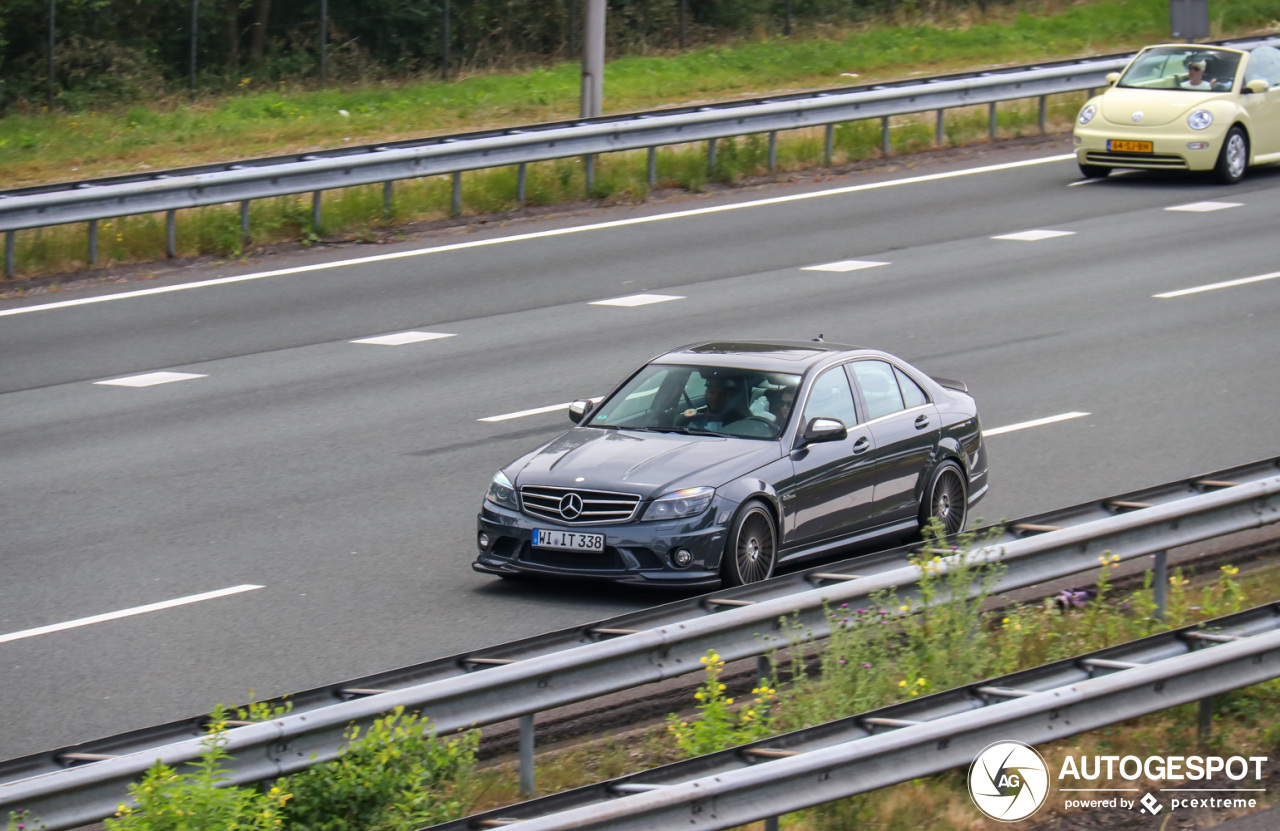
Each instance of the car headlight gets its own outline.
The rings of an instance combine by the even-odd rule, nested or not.
[[[1203,110],[1196,110],[1189,115],[1187,119],[1187,123],[1190,128],[1194,130],[1204,130],[1213,124],[1213,115],[1209,111]]]
[[[1093,104],[1086,104],[1080,112],[1077,120],[1080,125],[1087,125],[1093,120],[1097,113],[1097,107]]]
[[[642,521],[667,520],[693,516],[705,510],[710,503],[715,493],[714,487],[696,487],[673,492],[655,500],[645,512]]]
[[[500,506],[519,511],[518,499],[514,487],[510,481],[500,470],[495,474],[486,494],[486,500]]]

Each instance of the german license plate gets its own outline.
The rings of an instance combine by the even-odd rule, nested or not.
[[[542,548],[595,552],[603,552],[605,545],[605,535],[599,533],[534,529],[532,537],[532,546]]]
[[[1153,153],[1153,143],[1149,141],[1117,140],[1108,140],[1108,151],[1115,152],[1149,153]]]

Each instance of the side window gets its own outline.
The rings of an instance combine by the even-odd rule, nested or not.
[[[1245,79],[1246,83],[1253,80],[1265,80],[1272,88],[1280,84],[1280,50],[1269,46],[1264,46],[1256,49],[1249,55]]]
[[[928,398],[918,384],[898,368],[894,366],[894,371],[903,397],[904,405],[908,409],[928,404]]]
[[[887,362],[871,360],[859,361],[851,364],[867,405],[867,415],[869,421],[904,409],[903,397],[894,374],[894,369]]]
[[[837,366],[824,371],[812,385],[804,410],[804,424],[817,417],[838,419],[847,426],[851,427],[858,422],[851,389],[843,366]]]

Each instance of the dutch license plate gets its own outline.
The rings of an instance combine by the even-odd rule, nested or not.
[[[534,529],[532,537],[532,546],[542,548],[596,552],[603,552],[605,545],[605,535],[599,533]]]
[[[1109,151],[1116,152],[1153,153],[1153,143],[1149,141],[1117,140],[1108,140],[1107,146]]]

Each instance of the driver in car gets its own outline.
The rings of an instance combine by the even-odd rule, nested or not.
[[[706,407],[700,409],[688,410],[684,414],[690,418],[685,427],[696,430],[719,431],[727,424],[752,416],[746,400],[746,390],[742,378],[717,374],[707,379],[705,394]]]

